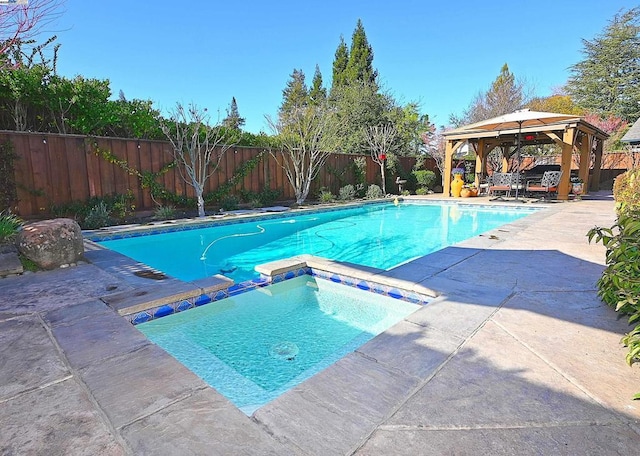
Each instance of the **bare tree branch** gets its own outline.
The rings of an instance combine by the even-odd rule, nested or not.
[[[445,152],[446,142],[442,130],[438,130],[434,124],[430,124],[428,130],[421,135],[422,142],[421,151],[432,158],[435,162],[436,166],[440,172],[441,180],[445,173]]]
[[[42,28],[57,18],[62,12],[61,7],[63,0],[28,0],[29,1],[11,3],[0,5],[0,55],[4,55],[19,41],[28,41],[42,31]]]
[[[209,117],[205,109],[201,110],[191,103],[186,111],[181,103],[177,103],[176,107],[172,113],[168,122],[162,124],[162,130],[173,146],[173,157],[178,163],[178,169],[183,180],[189,185],[193,187],[196,193],[199,217],[205,217],[204,200],[203,195],[206,183],[213,173],[217,170],[221,160],[226,151],[234,145],[231,143],[227,144],[227,130],[218,126],[209,126]]]
[[[289,112],[280,115],[277,123],[267,116],[267,121],[273,132],[277,135],[283,149],[283,155],[274,150],[270,151],[271,155],[283,169],[294,191],[297,204],[302,204],[308,196],[311,184],[324,164],[327,158],[336,146],[336,132],[335,117],[332,112],[325,104],[293,107]]]
[[[379,165],[381,170],[382,186],[383,194],[386,195],[385,162],[387,154],[393,153],[397,146],[396,139],[398,132],[394,124],[385,124],[384,125],[372,126],[368,127],[365,137],[370,150],[370,154],[373,161]]]

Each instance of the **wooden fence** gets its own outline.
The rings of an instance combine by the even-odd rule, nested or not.
[[[158,174],[156,181],[174,194],[194,197],[193,189],[184,182],[176,168],[160,173],[162,169],[172,161],[171,147],[168,142],[160,141],[50,134],[0,131],[0,143],[11,142],[18,159],[14,162],[18,199],[16,212],[22,217],[47,216],[53,206],[116,194],[131,194],[137,210],[151,210],[155,206],[148,189],[142,187],[140,178],[134,173],[130,173],[115,161],[120,161],[140,173],[147,171]],[[295,196],[283,170],[267,152],[257,165],[234,188],[233,193],[242,190],[259,193],[266,188],[282,190],[282,200],[294,200]],[[310,196],[314,196],[319,188],[326,187],[336,195],[341,186],[353,182],[353,161],[356,156],[348,154],[331,154],[312,186]],[[230,179],[242,164],[260,154],[264,149],[248,147],[233,147],[226,152],[217,170],[208,181],[205,193],[212,192]],[[366,182],[380,184],[380,167],[366,155]],[[414,158],[400,157],[400,165],[408,174],[415,162]],[[435,169],[434,161],[428,160],[427,169]],[[392,183],[386,191],[396,190]],[[388,182],[393,182],[396,176],[389,176]]]

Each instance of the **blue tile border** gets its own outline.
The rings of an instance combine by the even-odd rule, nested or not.
[[[215,226],[222,226],[249,223],[261,220],[270,219],[288,218],[325,212],[371,209],[377,206],[385,206],[394,204],[392,200],[376,200],[374,201],[358,201],[357,204],[291,211],[273,213],[265,212],[254,215],[228,219],[217,218],[219,219],[196,220],[190,219],[189,223],[177,223],[155,226],[140,225],[133,229],[127,229],[119,231],[115,231],[109,227],[97,230],[83,230],[84,238],[94,242],[122,239],[174,232],[188,231]],[[467,204],[455,201],[410,199],[405,201],[406,204],[419,205],[446,205],[477,209],[479,207],[495,210],[505,210],[527,212],[536,212],[542,208],[530,206],[510,206],[491,204]]]
[[[327,280],[347,286],[369,292],[421,305],[425,305],[432,301],[435,297],[408,290],[401,289],[394,286],[388,286],[369,280],[361,280],[350,276],[327,272],[327,271],[313,269],[311,273],[312,276]]]
[[[271,283],[264,279],[253,279],[255,280],[234,284],[227,288],[221,289],[208,294],[203,294],[175,302],[165,304],[138,312],[130,314],[124,316],[129,322],[135,325],[166,316],[185,311],[222,300],[248,291],[267,286]]]
[[[167,233],[176,232],[188,231],[216,226],[222,226],[248,223],[268,219],[290,218],[299,216],[310,215],[315,213],[354,210],[367,210],[376,206],[393,204],[392,200],[360,201],[356,204],[341,206],[326,207],[322,208],[280,212],[265,212],[254,215],[228,219],[220,218],[216,219],[196,220],[190,219],[190,223],[178,223],[156,226],[139,225],[134,229],[127,229],[119,231],[107,228],[96,230],[87,230],[83,231],[84,238],[94,242],[98,242]]]
[[[250,281],[234,284],[227,288],[216,291],[210,294],[205,294],[176,302],[166,304],[124,316],[131,324],[136,325],[201,306],[206,305],[259,288],[305,275],[322,279],[360,290],[377,294],[419,305],[425,305],[432,301],[434,297],[366,280],[362,280],[349,276],[307,267],[298,269],[289,271],[271,277],[265,276]]]

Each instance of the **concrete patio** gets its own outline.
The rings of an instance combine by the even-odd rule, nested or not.
[[[604,268],[604,247],[587,243],[586,232],[595,225],[610,226],[614,220],[614,203],[609,194],[597,194],[583,201],[548,204],[544,210],[475,238],[388,271],[371,272],[385,280],[428,288],[440,293],[435,300],[346,357],[248,417],[152,342],[105,303],[107,295],[135,291],[148,280],[123,273],[121,266],[88,252],[89,265],[0,279],[0,454],[118,455],[123,454],[371,455],[514,454],[636,455],[640,446],[640,403],[630,400],[640,389],[640,368],[626,366],[620,337],[630,329],[625,320],[598,300],[595,283]]]

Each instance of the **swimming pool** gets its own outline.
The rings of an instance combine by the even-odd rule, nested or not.
[[[248,414],[330,365],[413,312],[421,306],[372,292],[360,290],[306,275],[251,291],[194,309],[137,325],[138,329]]]
[[[189,281],[221,273],[239,283],[259,276],[253,269],[256,265],[301,254],[309,254],[386,270],[413,259],[433,252],[531,214],[535,208],[424,203],[402,203],[396,206],[392,203],[373,204],[328,211],[298,211],[276,216],[244,221],[240,223],[220,223],[205,228],[168,232],[100,241],[104,246],[148,265],[178,279]]]

